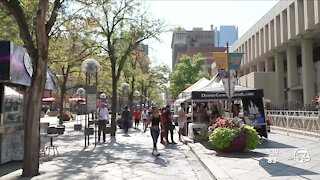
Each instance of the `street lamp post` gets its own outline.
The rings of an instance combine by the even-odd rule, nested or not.
[[[134,94],[135,97],[140,97],[141,95],[142,94],[138,91],[135,91]],[[138,102],[140,109],[141,107],[141,105],[139,101]]]
[[[127,93],[130,89],[130,85],[127,83],[122,83],[121,88],[122,86],[122,103],[125,105],[127,105],[126,102],[127,104],[127,99],[125,100],[125,93]],[[124,103],[125,101],[125,104]]]
[[[94,112],[96,111],[96,100],[97,96],[98,76],[98,72],[100,68],[100,65],[96,60],[92,59],[87,59],[82,62],[81,70],[86,74],[85,94],[86,100],[85,111],[86,109],[85,118],[85,128],[84,132],[85,136],[85,146],[86,148],[89,144],[89,135],[93,135],[93,131],[96,131],[96,126],[95,129],[88,127],[90,126],[89,121],[90,118],[89,111],[93,113]],[[91,77],[95,75],[95,83],[91,82]],[[96,136],[95,138],[95,145],[96,143]],[[92,119],[94,118],[93,116]]]
[[[78,88],[76,92],[76,97],[79,98],[84,98],[86,92],[84,88]],[[80,121],[76,116],[76,124],[74,124],[74,130],[76,130],[80,131],[82,128],[82,120],[81,116],[80,117]],[[80,115],[81,115],[81,113],[83,110],[82,106],[79,105],[81,104],[77,104],[77,115]]]

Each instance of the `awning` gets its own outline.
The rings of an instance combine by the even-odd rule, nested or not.
[[[43,97],[42,102],[51,102],[55,101],[55,98],[51,97],[46,97],[48,98],[44,98]]]
[[[76,97],[77,98],[69,98],[69,101],[75,101],[80,102],[84,102],[87,101],[83,98],[80,98]]]

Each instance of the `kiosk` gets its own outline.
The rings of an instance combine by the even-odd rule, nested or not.
[[[12,161],[23,160],[24,142],[24,116],[23,112],[24,102],[24,96],[26,88],[30,86],[33,69],[31,60],[25,48],[15,45],[9,41],[0,41],[0,164]],[[47,71],[46,85],[44,89],[51,91],[55,89],[53,81],[49,71]]]
[[[198,102],[205,102],[226,101],[224,102],[233,101],[242,101],[242,108],[245,116],[246,122],[255,127],[260,136],[267,138],[267,130],[264,110],[263,99],[264,94],[262,89],[257,89],[245,87],[237,85],[235,87],[234,94],[232,98],[228,98],[227,94],[225,92],[222,82],[220,81],[219,83],[213,82],[205,87],[194,91],[192,91],[190,99],[186,100],[192,104]]]

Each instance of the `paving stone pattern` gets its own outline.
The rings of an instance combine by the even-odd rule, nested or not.
[[[53,143],[58,146],[59,156],[52,156],[42,159],[42,163],[40,166],[40,175],[31,179],[70,179],[75,180],[79,179],[84,180],[88,179],[115,180],[142,180],[146,179],[150,180],[154,179],[161,180],[173,179],[182,180],[208,180],[212,179],[208,172],[203,167],[187,145],[180,143],[173,145],[166,145],[158,144],[160,156],[156,157],[151,155],[152,141],[149,130],[145,133],[139,130],[131,129],[128,137],[119,130],[115,139],[111,139],[107,134],[107,143],[99,143],[95,148],[93,138],[90,139],[90,146],[84,149],[84,137],[83,132],[73,131],[73,123],[66,123],[66,132],[55,139]],[[0,179],[18,179],[21,174],[21,168],[2,176]]]

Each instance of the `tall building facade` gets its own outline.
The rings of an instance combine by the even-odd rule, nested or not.
[[[288,0],[284,1],[280,1],[267,13],[236,42],[231,46],[230,51],[244,52],[244,57],[239,72],[240,76],[239,83],[246,86],[264,89],[264,93],[266,98],[270,99],[272,104],[280,105],[287,101],[291,101],[300,102],[306,104],[311,104],[316,95],[320,93],[320,0]]]
[[[238,30],[236,26],[220,26],[219,30],[212,25],[211,26],[210,30],[204,30],[201,28],[194,28],[190,31],[184,29],[180,29],[179,31],[173,33],[172,44],[171,43],[172,53],[172,70],[174,71],[176,66],[179,62],[180,57],[185,54],[191,56],[195,55],[199,53],[206,58],[204,65],[204,71],[212,75],[212,68],[211,66],[213,62],[212,55],[213,52],[222,52],[226,51],[226,42],[229,42],[230,45],[235,42],[238,38]]]
[[[171,43],[172,53],[172,70],[174,70],[177,63],[178,64],[179,62],[179,55],[181,55],[187,52],[189,48],[202,48],[215,47],[214,40],[214,31],[212,27],[210,31],[208,31],[201,28],[194,28],[190,31],[188,31],[184,29],[182,29],[178,31],[173,33],[172,44]]]
[[[218,27],[215,27],[214,34],[215,32],[215,45],[218,47],[225,47],[228,42],[229,46],[233,45],[232,44],[238,40],[238,28],[235,26],[220,26],[219,30]]]

